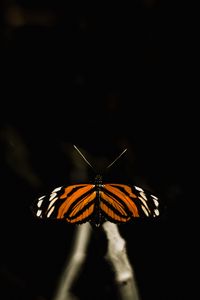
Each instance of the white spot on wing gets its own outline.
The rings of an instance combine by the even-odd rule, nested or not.
[[[43,210],[38,210],[36,214],[37,218],[38,217],[41,215],[42,211]]]
[[[142,197],[138,196],[138,197],[142,202],[147,209],[149,210],[146,202]]]
[[[142,202],[144,205],[145,206],[147,207],[146,201],[141,197],[139,195],[138,197]]]
[[[50,201],[55,198],[55,197],[57,194],[53,192],[52,192],[50,196],[49,201]]]
[[[135,186],[135,189],[139,191],[143,191],[144,190],[139,187]]]
[[[143,206],[141,206],[144,212],[148,217],[149,215],[149,214],[146,208],[142,205]]]
[[[144,192],[142,191],[141,190],[140,195],[147,201],[148,200]]]
[[[153,199],[155,206],[158,207],[159,205],[159,203],[157,199]]]
[[[41,207],[43,200],[44,199],[40,199],[37,204],[38,207]]]
[[[63,187],[61,186],[62,187],[58,187],[53,190],[52,193],[54,193],[58,191]]]
[[[153,195],[151,195],[151,197],[157,200],[158,200],[158,197],[157,197]]]
[[[43,199],[45,196],[46,195],[42,196],[39,198],[37,199],[39,200]]]
[[[159,211],[160,210],[156,209],[155,208],[154,213],[157,217],[159,215]]]
[[[50,217],[50,216],[55,208],[56,207],[52,207],[48,213],[47,216],[47,218]]]
[[[48,207],[49,210],[55,202],[58,198],[59,197],[57,197],[53,199],[50,203]]]

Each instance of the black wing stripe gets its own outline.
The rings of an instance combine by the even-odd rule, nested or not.
[[[127,222],[130,218],[130,216],[128,215],[121,215],[118,210],[114,209],[113,207],[109,205],[109,203],[102,200],[100,204],[100,207],[102,215],[108,220],[112,222],[116,223],[120,222],[123,223]]]
[[[94,201],[93,201],[85,205],[84,209],[81,210],[77,212],[77,214],[73,216],[66,216],[66,221],[68,221],[70,223],[75,223],[79,224],[84,223],[87,221],[91,220],[92,215],[94,212],[94,208],[95,206]]]
[[[122,184],[105,184],[104,187],[106,189],[106,193],[112,194],[118,201],[122,201],[125,207],[125,205],[126,205],[131,213],[132,213],[133,217],[143,216],[147,217],[158,216],[159,214],[159,202],[157,197],[153,195],[148,191],[136,186],[130,186]]]
[[[117,214],[120,216],[125,216],[130,215],[130,212],[127,206],[119,197],[112,193],[111,193],[104,189],[100,194],[101,196],[101,201],[111,209]]]
[[[126,207],[126,210],[128,210],[131,216],[132,215],[133,217],[137,217],[139,216],[138,211],[137,204],[136,206],[135,199],[138,197],[134,194],[133,194],[131,189],[129,186],[120,184],[105,184],[104,187],[105,192],[112,196],[120,202],[122,203],[124,208]]]

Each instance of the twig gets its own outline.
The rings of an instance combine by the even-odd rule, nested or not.
[[[121,300],[138,300],[140,299],[138,291],[136,282],[134,276],[134,272],[128,258],[126,250],[126,243],[124,239],[120,235],[117,225],[110,222],[106,222],[103,224],[103,228],[106,234],[108,241],[108,248],[107,253],[105,257],[112,267],[115,275],[115,281],[118,288],[119,294]]]
[[[86,256],[86,249],[90,239],[91,233],[91,227],[89,223],[87,223],[77,227],[72,249],[69,257],[66,262],[63,273],[59,281],[58,287],[54,296],[52,300],[73,300],[77,298],[71,293],[71,291],[72,287],[76,280]]]

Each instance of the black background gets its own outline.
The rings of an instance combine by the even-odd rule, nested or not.
[[[1,248],[0,283],[5,300],[10,299],[51,299],[63,267],[71,248],[75,228],[67,224],[50,222],[39,222],[33,218],[30,209],[31,202],[42,193],[61,184],[71,182],[71,174],[73,167],[70,154],[74,143],[86,151],[93,164],[109,164],[124,148],[128,148],[127,154],[113,167],[105,180],[110,180],[140,185],[151,189],[160,196],[162,212],[160,219],[151,221],[139,221],[119,227],[121,233],[127,242],[127,249],[135,274],[142,300],[151,299],[181,299],[182,287],[178,279],[182,276],[182,259],[180,253],[183,248],[183,231],[186,239],[184,212],[184,176],[186,131],[184,125],[183,102],[174,102],[187,92],[183,86],[180,95],[180,85],[177,79],[180,75],[175,64],[170,63],[169,53],[161,50],[168,44],[169,52],[172,46],[167,39],[161,7],[159,1],[136,1],[132,7],[123,8],[119,5],[82,6],[77,3],[70,7],[62,1],[16,1],[15,5],[11,2],[2,4],[1,24],[1,182]],[[74,293],[82,299],[116,299],[116,292],[111,271],[105,261],[106,241],[102,234],[94,233],[88,251],[88,256],[81,274],[74,288]],[[29,16],[24,23],[18,24],[15,6]],[[35,17],[49,12],[54,18],[43,23]],[[88,179],[94,173],[88,170]]]

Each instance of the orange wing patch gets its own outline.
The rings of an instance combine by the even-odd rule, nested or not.
[[[121,184],[104,184],[104,186],[105,190],[112,194],[112,198],[113,197],[115,202],[117,202],[117,198],[119,198],[123,204],[124,210],[127,206],[128,209],[134,217],[139,217],[139,215],[137,207],[133,200],[137,198],[138,197],[134,194],[129,186]],[[123,189],[121,189],[117,188],[119,187]],[[132,196],[132,200],[131,198]],[[119,209],[119,206],[118,207]]]
[[[90,191],[93,187],[94,189],[94,185],[90,184],[81,184],[77,185],[74,185],[66,187],[64,192],[60,197],[60,199],[66,198],[66,202],[65,200],[60,207],[59,206],[57,218],[64,218],[64,213],[65,215],[74,204],[75,201],[77,200],[86,193]],[[88,198],[88,196],[85,196],[85,198]],[[76,190],[74,189],[79,188]],[[71,194],[71,195],[68,194],[72,193]],[[84,198],[81,201],[82,204],[82,201]],[[79,201],[78,204],[80,204]],[[72,191],[75,190],[74,192]]]

